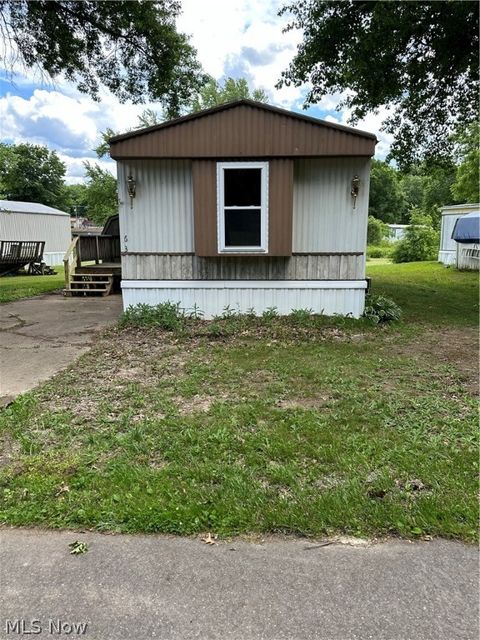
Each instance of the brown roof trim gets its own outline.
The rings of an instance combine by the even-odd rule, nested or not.
[[[111,145],[121,141],[129,139],[180,124],[239,106],[244,105],[276,113],[296,119],[306,121],[313,124],[338,130],[357,136],[369,138],[377,141],[376,135],[368,132],[364,131],[301,114],[267,104],[247,99],[241,99],[229,102],[207,109],[174,119],[166,122],[112,137],[108,140]]]

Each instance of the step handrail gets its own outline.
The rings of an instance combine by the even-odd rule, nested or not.
[[[67,289],[69,286],[71,275],[73,275],[75,271],[75,265],[71,269],[71,265],[77,263],[77,247],[79,236],[76,236],[72,241],[67,251],[64,256],[63,261],[64,265],[65,285]]]

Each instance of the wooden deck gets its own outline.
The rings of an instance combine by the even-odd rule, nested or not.
[[[121,276],[120,245],[118,236],[98,235],[100,236],[75,236],[64,258],[65,278],[64,296],[83,296],[98,295],[105,296],[120,289]]]
[[[112,274],[115,276],[121,276],[121,262],[103,262],[98,264],[83,264],[75,269],[75,273],[80,274],[103,273],[107,273]]]
[[[0,274],[14,273],[26,265],[36,263],[41,263],[43,259],[43,254],[45,243],[44,241],[23,241],[0,240]]]

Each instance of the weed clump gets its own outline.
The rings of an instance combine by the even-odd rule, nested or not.
[[[401,319],[402,312],[399,306],[391,299],[381,295],[375,296],[368,294],[366,298],[365,308],[363,316],[375,324],[397,321]]]

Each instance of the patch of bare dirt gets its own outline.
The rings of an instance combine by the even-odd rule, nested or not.
[[[392,345],[390,349],[395,349],[397,355],[405,355],[421,361],[430,361],[438,364],[453,365],[464,378],[464,384],[467,391],[475,395],[479,390],[479,335],[477,329],[466,327],[464,328],[440,328],[436,330],[427,330],[409,342],[399,345],[396,349]]]
[[[18,457],[20,452],[20,446],[18,442],[12,437],[10,433],[4,432],[0,437],[0,469],[11,466]]]
[[[314,486],[320,490],[328,490],[337,487],[341,485],[345,482],[344,478],[336,474],[327,474],[319,478],[314,481]]]
[[[286,409],[316,409],[320,408],[324,406],[331,400],[332,400],[332,396],[328,395],[324,395],[322,396],[318,396],[314,398],[296,398],[278,401],[275,405],[277,408]]]
[[[207,413],[215,400],[219,398],[211,396],[193,395],[195,396],[189,398],[181,397],[176,397],[172,398],[172,402],[176,405],[181,415],[186,415],[197,412],[203,412]]]

